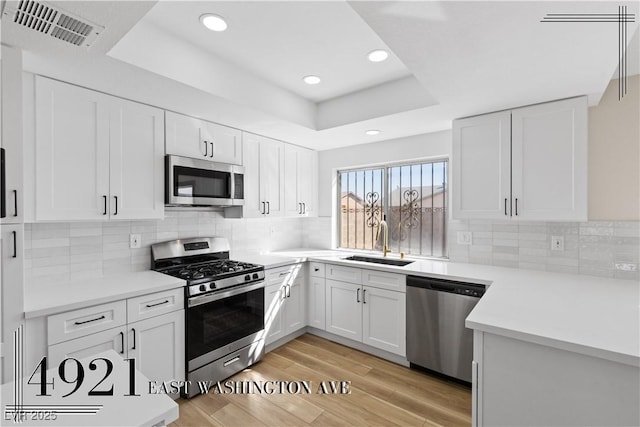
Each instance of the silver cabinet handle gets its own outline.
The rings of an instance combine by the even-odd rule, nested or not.
[[[133,336],[133,343],[132,350],[135,350],[136,346],[136,331],[133,327],[131,330],[132,330]]]
[[[205,149],[204,157],[208,157],[208,143],[205,139],[205,141],[203,141]]]
[[[303,214],[306,214],[306,203],[303,202],[302,205],[303,203]]]
[[[115,200],[115,208],[114,215],[117,215],[118,213],[118,196],[113,196]]]
[[[357,288],[357,303],[360,303],[360,288]]]
[[[165,301],[153,304],[146,304],[146,307],[149,308],[165,304],[170,302],[169,300],[165,300]]]
[[[103,215],[107,215],[107,201],[108,199],[106,195],[103,195],[104,206]]]
[[[105,317],[103,314],[102,316],[92,319],[84,321],[77,322],[79,321],[74,322],[75,325],[80,325],[84,324],[89,323],[100,320],[105,319]]]
[[[268,201],[266,201],[267,210],[266,214],[269,215],[270,213],[270,202]]]
[[[124,333],[122,332],[119,333],[121,337],[121,349],[120,353],[123,354],[124,354]]]
[[[17,217],[18,215],[18,194],[17,190],[13,190],[14,198],[14,217]]]
[[[209,157],[213,158],[214,156],[214,143],[212,142],[210,142],[211,146],[211,153]]]
[[[363,289],[363,304],[366,304],[366,289]]]
[[[287,285],[287,298],[290,298],[291,294],[291,285]]]
[[[235,357],[223,363],[223,367],[226,367],[240,360],[240,357],[238,356]]]
[[[518,216],[518,198],[515,198],[515,215]]]
[[[506,197],[504,200],[504,213],[506,217],[508,215],[507,210],[507,203],[508,199]]]
[[[302,203],[298,203],[299,207],[299,209],[298,213],[301,214],[302,214]]]
[[[260,213],[263,214],[267,213],[266,212],[266,202],[262,201],[261,203],[262,205],[262,209]]]

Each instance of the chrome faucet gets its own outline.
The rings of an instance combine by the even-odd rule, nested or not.
[[[383,236],[382,248],[383,256],[386,257],[391,251],[388,246],[388,226],[386,222],[386,215],[383,215],[383,220],[379,223],[377,232],[376,237],[376,242],[378,242],[380,237],[380,233],[382,232]]]

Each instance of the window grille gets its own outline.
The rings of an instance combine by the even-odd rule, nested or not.
[[[379,224],[385,214],[389,232],[389,247],[392,252],[435,257],[447,257],[446,240],[448,198],[447,177],[447,160],[404,164],[376,168],[344,170],[338,172],[339,194],[339,244],[341,248],[369,250],[381,250],[381,240],[376,240]]]

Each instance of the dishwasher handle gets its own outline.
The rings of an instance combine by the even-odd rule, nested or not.
[[[439,279],[417,276],[408,275],[406,283],[407,287],[421,288],[438,292],[443,292],[467,296],[479,298],[483,296],[486,290],[486,286],[481,284],[463,282],[451,280]]]

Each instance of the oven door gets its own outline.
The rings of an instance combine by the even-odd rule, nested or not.
[[[177,156],[170,155],[166,157],[166,203],[170,205],[234,206],[243,204],[242,196],[243,190],[243,175],[244,170],[242,166],[219,163]],[[236,197],[236,193],[240,193],[240,197]]]
[[[264,280],[228,290],[190,298],[187,300],[186,317],[186,353],[188,364],[188,371],[192,371],[232,352],[258,341],[263,338],[264,330]]]

